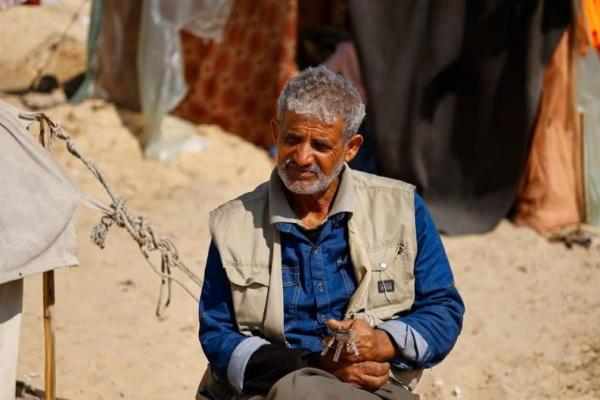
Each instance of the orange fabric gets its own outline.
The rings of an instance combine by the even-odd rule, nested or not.
[[[182,38],[186,79],[190,87],[188,95],[174,111],[175,114],[198,123],[214,123],[256,144],[266,147],[273,143],[270,122],[276,113],[276,100],[283,85],[297,70],[295,59],[297,20],[297,0],[238,0],[233,4],[230,17],[225,28],[223,41],[219,44],[205,42],[189,33],[183,32]]]
[[[587,21],[586,14],[584,7],[583,6],[578,9],[576,17],[574,20],[574,24],[575,38],[578,48],[579,54],[583,56],[588,52],[591,45],[591,36],[588,30],[589,25]]]
[[[528,161],[517,198],[514,219],[517,224],[528,225],[541,232],[582,221],[583,212],[582,153],[582,140],[581,127],[575,109],[572,89],[574,78],[574,66],[572,51],[571,32],[566,30],[545,70],[540,108],[535,127]]]
[[[592,46],[599,50],[600,50],[600,0],[582,0],[582,10],[585,15],[585,19],[588,33],[588,36]]]

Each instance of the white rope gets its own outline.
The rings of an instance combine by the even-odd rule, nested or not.
[[[183,272],[190,280],[198,286],[198,293],[203,281],[191,271],[179,258],[179,254],[176,247],[170,238],[158,235],[153,228],[143,216],[133,213],[126,205],[126,199],[118,196],[106,181],[102,173],[93,162],[81,154],[71,137],[66,133],[60,125],[43,113],[21,113],[20,117],[27,120],[40,122],[40,135],[45,135],[45,124],[50,128],[50,140],[57,138],[64,141],[69,152],[75,157],[81,160],[102,185],[108,194],[112,202],[109,207],[99,207],[104,214],[99,222],[93,229],[91,235],[92,242],[104,250],[108,229],[114,224],[125,229],[137,243],[144,257],[155,273],[161,277],[161,281],[156,308],[156,315],[160,317],[165,308],[170,304],[171,296],[171,283],[175,282],[197,301],[199,297],[182,282],[171,274],[175,267]],[[149,259],[153,251],[160,252],[161,262],[160,269]]]

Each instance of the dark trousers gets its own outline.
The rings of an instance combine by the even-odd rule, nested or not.
[[[352,400],[418,400],[419,396],[400,386],[392,383],[387,383],[376,391],[372,392],[362,390],[351,385],[340,381],[334,376],[322,370],[313,368],[303,368],[285,376],[275,383],[269,392],[266,397],[260,396],[253,396],[248,400],[284,400],[303,399]]]

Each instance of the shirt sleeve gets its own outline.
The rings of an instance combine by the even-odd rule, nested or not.
[[[212,370],[220,379],[229,381],[235,389],[240,390],[243,382],[243,373],[248,360],[254,351],[261,346],[270,342],[257,337],[247,337],[239,332],[235,323],[235,316],[228,279],[222,265],[219,253],[215,245],[211,243],[208,254],[202,291],[199,306],[199,317],[200,321],[199,338],[203,351],[211,365]]]
[[[461,331],[464,311],[464,304],[455,286],[452,271],[439,235],[432,219],[421,197],[415,194],[415,215],[417,239],[417,252],[414,269],[415,277],[415,298],[411,311],[378,325],[378,328],[386,331],[404,355],[402,359],[392,361],[393,366],[403,369],[416,369],[432,367],[443,360],[453,347]]]

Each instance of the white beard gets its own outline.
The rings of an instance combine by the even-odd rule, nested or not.
[[[316,181],[310,183],[299,180],[293,180],[289,177],[287,169],[292,160],[290,159],[286,160],[283,165],[279,164],[277,166],[277,172],[287,189],[296,194],[311,195],[324,192],[332,183],[342,170],[344,166],[344,161],[342,157],[329,176],[324,176],[320,168],[316,164],[304,169],[308,171],[315,173],[317,177]]]

